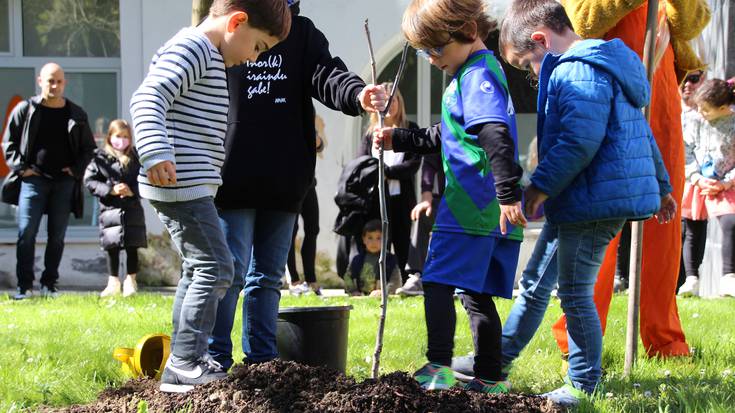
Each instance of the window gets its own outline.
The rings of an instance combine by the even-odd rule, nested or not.
[[[0,53],[6,53],[10,52],[10,21],[9,4],[9,0],[0,0]]]
[[[119,0],[24,0],[22,4],[23,38],[24,56],[103,57],[120,57]]]
[[[117,73],[90,73],[68,72],[65,74],[67,83],[65,96],[81,106],[87,112],[91,128],[98,146],[104,138],[110,121],[117,118],[118,110],[117,87]]]
[[[25,99],[37,94],[36,77],[44,63],[51,61],[58,62],[65,70],[67,85],[65,95],[83,108],[88,114],[91,129],[99,145],[111,120],[120,116],[120,43],[119,0],[0,0],[0,113],[5,114],[10,101],[15,95]],[[70,226],[78,227],[80,235],[93,228],[96,237],[96,200],[85,190],[85,217],[70,220]],[[0,203],[0,237],[13,238],[17,227],[15,207]],[[4,162],[0,161],[0,181],[7,172]],[[42,237],[46,226],[42,223],[40,236]]]

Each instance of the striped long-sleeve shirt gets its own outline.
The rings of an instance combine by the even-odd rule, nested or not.
[[[184,28],[160,49],[152,60],[147,77],[133,95],[130,106],[136,139],[136,146],[142,166],[138,179],[141,196],[148,199],[165,202],[182,202],[215,195],[222,182],[220,171],[225,157],[224,140],[227,128],[228,103],[229,99],[224,61],[220,53],[203,33],[194,28]],[[177,184],[170,186],[154,186],[147,179],[146,170],[163,161],[172,161],[176,166]]]

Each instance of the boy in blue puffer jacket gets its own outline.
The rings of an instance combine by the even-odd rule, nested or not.
[[[660,222],[667,222],[675,215],[676,203],[670,194],[672,190],[659,150],[641,110],[649,101],[651,91],[640,58],[621,41],[582,40],[575,32],[562,6],[554,0],[516,0],[510,7],[501,26],[500,41],[502,55],[513,66],[531,72],[539,81],[538,114],[538,136],[539,164],[526,191],[526,214],[533,217],[543,202],[547,219],[521,282],[525,290],[515,303],[503,330],[503,364],[506,375],[513,361],[534,335],[547,308],[550,292],[558,282],[558,296],[567,319],[570,348],[568,375],[565,386],[544,395],[560,404],[573,405],[595,389],[601,374],[602,330],[593,299],[594,284],[608,244],[620,230],[626,220],[644,220],[656,214]]]

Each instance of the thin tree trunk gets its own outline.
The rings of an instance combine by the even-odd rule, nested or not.
[[[213,1],[214,0],[192,0],[192,9],[191,22],[192,26],[196,26],[208,15],[210,7]]]

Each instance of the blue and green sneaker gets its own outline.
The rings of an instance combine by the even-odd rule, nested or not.
[[[452,370],[447,366],[434,363],[428,363],[414,373],[414,377],[421,387],[427,390],[434,390],[449,389],[456,385],[457,381]]]
[[[465,385],[464,389],[470,391],[474,391],[489,394],[493,394],[508,393],[511,387],[510,382],[506,381],[493,381],[474,378],[469,382]]]

